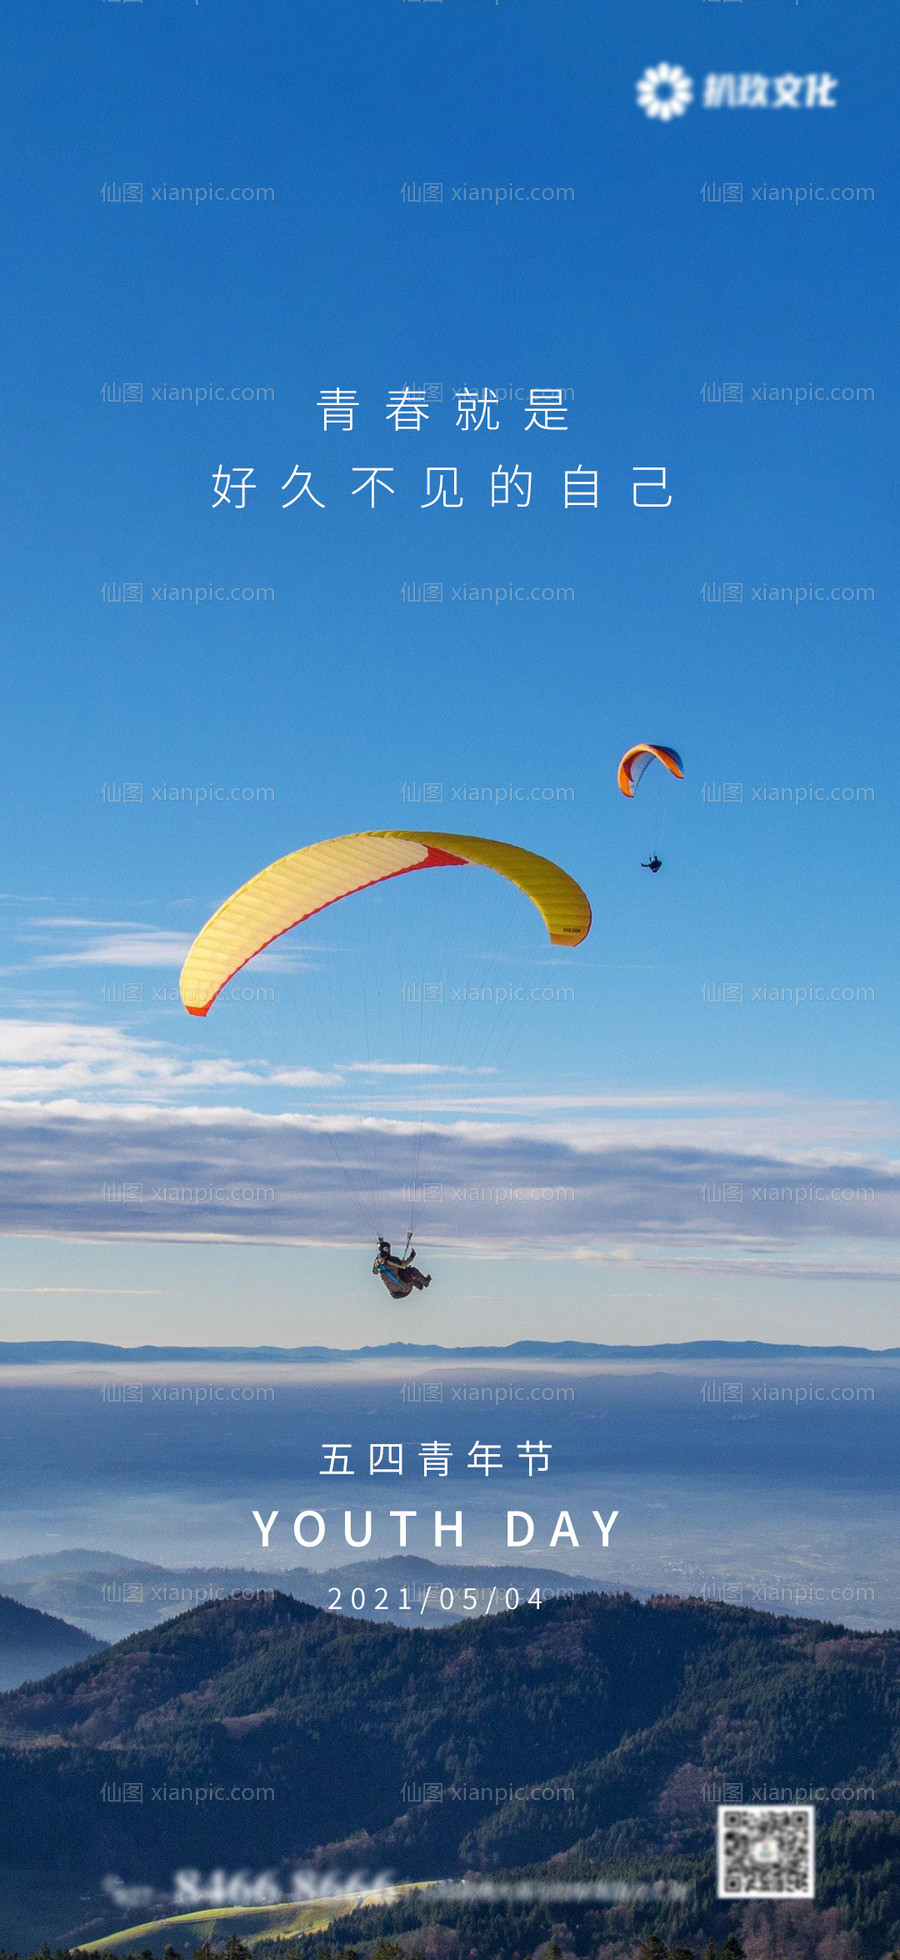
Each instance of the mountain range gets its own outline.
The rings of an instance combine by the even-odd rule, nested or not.
[[[733,1800],[800,1801],[799,1791],[815,1788],[822,1835],[818,1897],[824,1907],[851,1908],[858,1950],[872,1960],[900,1937],[900,1633],[852,1634],[842,1627],[694,1600],[587,1594],[433,1630],[341,1618],[277,1593],[274,1598],[211,1602],[0,1700],[0,1944],[8,1948],[101,1937],[118,1923],[101,1888],[104,1874],[152,1887],[164,1904],[177,1869],[390,1869],[399,1880],[552,1869],[556,1876],[687,1878],[711,1910],[715,1807],[727,1783]]]
[[[173,1569],[110,1551],[72,1549],[0,1561],[0,1591],[25,1606],[40,1608],[39,1620],[50,1610],[89,1629],[104,1643],[175,1617],[194,1605],[255,1592],[270,1597],[274,1588],[306,1603],[345,1613],[376,1612],[398,1625],[443,1626],[472,1610],[497,1612],[539,1594],[542,1599],[564,1593],[596,1590],[596,1578],[532,1566],[441,1563],[408,1553],[352,1562],[320,1571],[301,1566],[277,1569],[186,1566]],[[51,1671],[49,1667],[22,1666],[19,1681]],[[0,1681],[3,1688],[19,1684],[11,1679]],[[465,1589],[477,1595],[466,1604]]]
[[[144,1345],[128,1348],[94,1341],[55,1341],[0,1342],[0,1366],[82,1362],[142,1363],[147,1362],[345,1362],[382,1360],[467,1362],[479,1360],[516,1361],[719,1360],[863,1359],[876,1361],[900,1359],[900,1347],[877,1350],[853,1346],[823,1346],[716,1340],[640,1345],[610,1345],[572,1341],[550,1342],[523,1340],[503,1346],[470,1346],[457,1348],[398,1342],[347,1350],[318,1346],[287,1348],[264,1346],[189,1347]]]

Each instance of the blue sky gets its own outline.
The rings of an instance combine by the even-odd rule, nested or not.
[[[184,947],[213,906],[269,859],[320,836],[413,822],[500,835],[561,860],[590,892],[596,921],[567,1011],[541,1014],[490,1082],[436,1077],[432,1102],[454,1179],[574,1186],[571,1203],[436,1214],[425,1237],[444,1268],[416,1334],[483,1339],[484,1301],[498,1305],[498,1340],[551,1332],[616,1339],[623,1301],[636,1339],[722,1334],[891,1341],[896,1260],[894,911],[895,768],[881,733],[896,705],[887,527],[894,500],[887,324],[894,270],[886,163],[891,97],[877,43],[888,9],[871,6],[866,37],[838,0],[690,0],[610,12],[572,0],[387,0],[340,10],[98,0],[87,14],[53,6],[39,45],[25,8],[9,18],[7,258],[16,268],[6,346],[8,675],[1,743],[13,848],[4,873],[2,1156],[7,1210],[6,1335],[211,1339],[320,1339],[323,1301],[335,1343],[396,1336],[335,1192],[327,1139],[312,1151],[308,1116],[329,1119],[329,1085],[279,1085],[254,1020],[189,1024],[169,998]],[[145,1183],[251,1175],[280,1194],[252,1216],[101,1204],[101,1186],[142,1170]],[[704,108],[707,74],[836,76],[836,107]],[[640,738],[675,743],[687,762],[684,785],[647,779],[633,807],[614,788],[618,754]],[[663,61],[694,78],[689,111],[664,123],[637,109],[635,81]],[[873,1198],[699,1203],[702,1183],[873,1189]],[[385,417],[392,389],[441,383],[421,430],[396,432]],[[281,1064],[329,1066],[289,1047],[300,954],[278,967]],[[455,390],[500,391],[497,432],[456,428]],[[665,464],[672,507],[641,512],[631,503],[633,465]],[[531,387],[568,389],[565,430],[524,429]],[[247,509],[211,505],[218,466],[254,468]],[[529,508],[491,508],[492,471],[532,471]],[[425,508],[427,466],[457,467],[461,509]],[[483,956],[492,903],[476,879],[460,945]],[[357,391],[354,431],[322,430],[321,389]],[[598,508],[564,509],[563,474],[597,470]],[[273,198],[154,198],[190,186],[273,190]],[[153,592],[213,587],[274,597],[173,602]],[[324,504],[281,509],[295,467]],[[393,469],[373,511],[353,467]],[[441,805],[410,806],[403,785],[441,784]],[[153,793],[197,784],[226,792],[202,803]],[[525,796],[475,801],[453,790],[513,785]],[[528,192],[499,202],[452,193],[490,185]],[[404,1118],[400,1078],[387,1082],[383,1111]],[[352,962],[355,927],[320,945]],[[109,201],[101,187],[136,183],[142,202]],[[429,583],[442,602],[406,603],[401,589]],[[140,804],[103,800],[124,783],[143,785]],[[743,186],[741,203],[703,200],[725,182]],[[573,595],[496,601],[497,588]],[[654,847],[666,861],[658,880],[638,868]],[[400,193],[440,183],[440,204]],[[141,603],[101,599],[130,582]],[[102,997],[140,983],[142,1003]],[[739,783],[740,803],[702,793]],[[143,400],[102,399],[136,382]],[[741,603],[700,598],[729,584]],[[743,999],[704,1000],[727,982]]]

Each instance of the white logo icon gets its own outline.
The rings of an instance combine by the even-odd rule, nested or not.
[[[636,85],[637,102],[649,117],[656,117],[666,122],[674,116],[682,116],[693,99],[693,82],[681,66],[661,62],[655,67],[648,67]]]

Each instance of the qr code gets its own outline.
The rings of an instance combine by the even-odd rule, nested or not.
[[[726,1898],[738,1895],[774,1898],[814,1898],[814,1807],[809,1805],[718,1807],[718,1897]]]

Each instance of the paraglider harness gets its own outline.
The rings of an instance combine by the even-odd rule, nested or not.
[[[417,1272],[415,1280],[407,1276],[407,1269],[415,1255],[414,1249],[411,1254],[412,1228],[408,1231],[403,1254],[399,1258],[390,1256],[390,1244],[379,1234],[378,1249],[372,1271],[381,1278],[394,1299],[407,1298],[422,1277]]]

